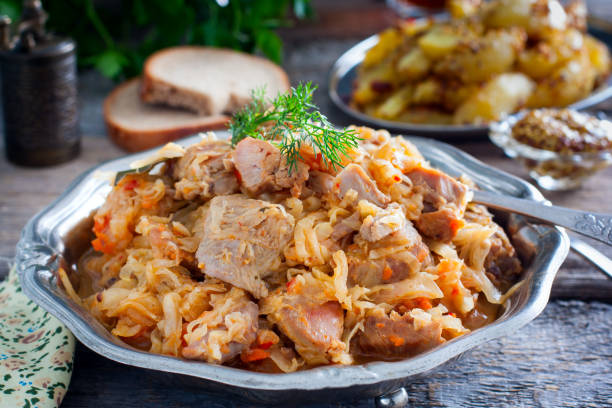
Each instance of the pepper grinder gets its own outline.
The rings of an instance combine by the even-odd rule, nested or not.
[[[73,40],[56,36],[46,32],[45,25],[47,14],[43,9],[40,0],[25,0],[20,21],[16,26],[16,35],[11,35],[11,21],[7,16],[0,17],[0,65],[2,92],[2,103],[4,111],[4,137],[7,159],[16,164],[30,166],[46,166],[65,162],[77,156],[80,150],[80,136],[78,126],[77,78],[76,71],[76,47]]]

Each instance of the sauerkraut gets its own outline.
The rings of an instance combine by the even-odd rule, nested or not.
[[[302,154],[298,173],[290,174],[271,142],[247,138],[234,147],[210,136],[188,149],[167,148],[154,159],[163,163],[145,172],[127,174],[117,182],[101,207],[94,213],[92,248],[82,256],[72,278],[80,278],[74,289],[66,271],[60,271],[61,282],[70,296],[89,310],[110,332],[129,345],[150,352],[267,372],[288,372],[324,364],[352,364],[364,361],[402,359],[430,349],[479,326],[495,319],[503,294],[520,277],[521,264],[508,238],[484,207],[470,203],[470,186],[431,167],[412,144],[383,130],[354,128],[362,139],[343,168],[322,167],[315,155]]]

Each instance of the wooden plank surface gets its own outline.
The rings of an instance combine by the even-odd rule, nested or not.
[[[464,406],[477,407],[506,406],[511,407],[612,406],[612,332],[609,320],[612,313],[612,283],[577,255],[571,253],[560,271],[554,285],[553,298],[541,317],[513,335],[488,343],[467,355],[453,367],[408,385],[411,402],[413,406]],[[124,154],[105,139],[100,103],[113,85],[95,74],[87,73],[80,78],[81,112],[81,127],[83,134],[83,152],[79,158],[64,165],[43,169],[18,168],[0,158],[0,256],[11,258],[21,229],[29,217],[58,197],[74,177],[91,166]],[[285,34],[287,41],[284,65],[294,83],[310,80],[321,85],[315,100],[333,122],[343,125],[353,122],[332,106],[327,96],[326,77],[332,62],[354,43],[388,24],[390,14],[382,1],[358,0],[351,2],[345,0],[336,2],[316,1],[323,10],[319,22]],[[227,396],[213,395],[200,390],[165,384],[165,378],[152,371],[123,366],[103,358],[79,345],[77,349],[73,379],[63,407],[134,407],[138,406],[171,407],[202,405],[207,406],[249,406]],[[592,211],[612,212],[612,169],[607,169],[575,192],[545,194],[555,204]],[[485,140],[462,142],[455,145],[488,163],[523,178],[525,171]],[[330,401],[329,406],[372,406],[372,401]],[[588,241],[611,258],[612,250],[603,244]],[[604,14],[610,10],[610,2],[597,0]],[[347,13],[346,3],[352,4]]]

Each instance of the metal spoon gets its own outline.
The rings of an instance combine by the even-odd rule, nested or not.
[[[572,249],[597,268],[610,279],[612,279],[612,260],[590,245],[583,241],[571,235],[570,236],[570,245]]]
[[[520,214],[548,223],[561,226],[581,234],[598,240],[612,246],[612,215],[587,212],[549,205],[534,201],[507,196],[485,191],[475,190],[473,201],[497,209]]]

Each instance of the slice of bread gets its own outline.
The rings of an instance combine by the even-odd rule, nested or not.
[[[189,109],[204,115],[217,115],[223,113],[231,114],[251,100],[251,90],[265,86],[267,97],[274,98],[279,93],[285,93],[289,88],[289,81],[287,75],[280,67],[265,59],[251,55],[226,49],[192,46],[180,46],[162,50],[152,55],[146,60],[143,70],[143,83],[141,97],[145,103],[160,103]]]
[[[226,115],[201,116],[191,112],[162,106],[144,104],[139,98],[141,80],[137,78],[128,81],[115,88],[107,97],[104,103],[104,116],[109,136],[116,144],[128,151],[139,151],[154,147],[185,136],[204,131],[224,128],[229,119]]]

